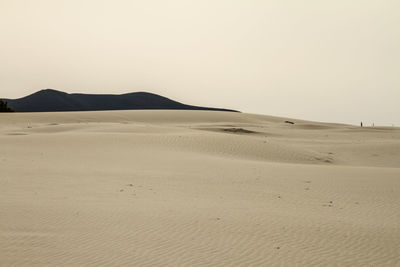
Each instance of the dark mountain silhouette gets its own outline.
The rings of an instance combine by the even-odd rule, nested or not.
[[[145,109],[164,109],[187,110],[203,110],[226,111],[238,112],[234,110],[203,107],[193,106],[180,103],[159,95],[145,92],[138,92],[118,95],[106,94],[71,94],[51,89],[45,89],[19,99],[3,99],[8,102],[8,106],[17,112],[44,112],[67,111],[85,111],[108,110],[122,110]]]

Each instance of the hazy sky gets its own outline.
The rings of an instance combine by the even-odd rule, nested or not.
[[[140,0],[0,0],[0,97],[18,98],[44,88],[52,88],[68,92],[99,93],[123,93],[137,91],[150,91],[189,104],[239,109],[245,112],[285,116],[313,120],[358,123],[362,120],[367,123],[400,125],[400,0],[372,0],[239,0]]]

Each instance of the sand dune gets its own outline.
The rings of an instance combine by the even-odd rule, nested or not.
[[[400,129],[388,127],[363,128],[339,124],[329,124],[250,114],[204,111],[147,111],[92,112],[0,114],[0,266],[400,266]],[[285,120],[296,122],[289,125]]]

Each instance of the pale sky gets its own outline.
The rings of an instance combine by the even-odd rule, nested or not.
[[[210,0],[37,0],[0,0],[0,97],[18,98],[45,88],[51,88],[71,93],[124,93],[138,91],[150,91],[188,104],[236,109],[246,112],[322,121],[358,124],[362,121],[379,125],[400,125],[400,0],[378,0]]]

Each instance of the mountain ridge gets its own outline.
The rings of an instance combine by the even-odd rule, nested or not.
[[[126,110],[149,109],[164,109],[187,110],[205,110],[218,111],[237,112],[239,111],[229,109],[197,106],[189,105],[181,103],[160,95],[143,91],[120,94],[96,94],[74,93],[68,93],[53,89],[43,89],[26,96],[16,99],[8,99],[4,98],[10,108],[17,112],[50,112],[73,111],[89,111],[112,110]]]

